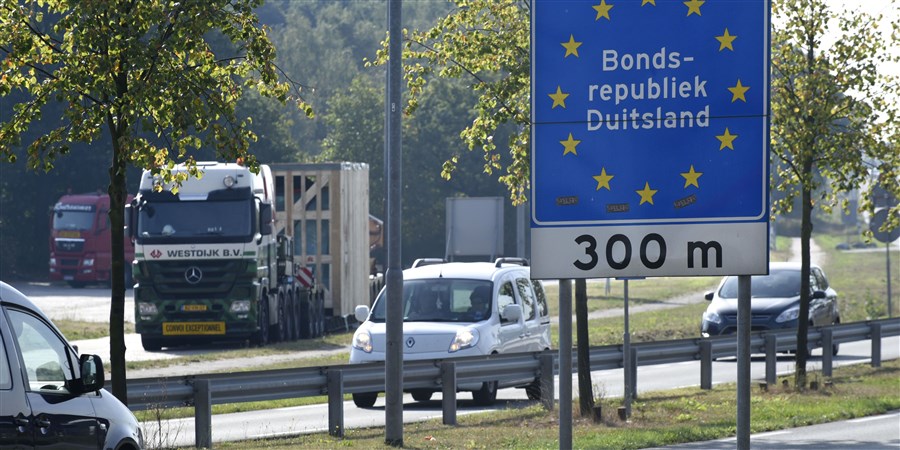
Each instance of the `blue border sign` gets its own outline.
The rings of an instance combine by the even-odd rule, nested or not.
[[[532,274],[544,278],[742,274],[766,273],[768,262],[768,222],[769,0],[534,0],[532,19],[532,109],[533,113],[532,184]]]

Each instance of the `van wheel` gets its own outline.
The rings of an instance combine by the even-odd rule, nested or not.
[[[476,404],[480,406],[490,406],[495,403],[497,395],[497,381],[490,381],[488,382],[484,382],[480,390],[472,392],[473,399]]]
[[[141,339],[142,346],[145,351],[157,351],[161,350],[161,340],[158,338],[152,338],[142,334]]]
[[[428,390],[424,390],[418,389],[420,390],[411,390],[411,394],[414,400],[421,402],[425,401],[429,401],[432,397],[433,391]]]
[[[377,393],[354,393],[352,395],[354,403],[357,407],[362,408],[372,408],[377,400]]]

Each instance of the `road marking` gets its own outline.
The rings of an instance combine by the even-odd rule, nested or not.
[[[894,418],[900,416],[900,413],[895,413],[893,414],[889,414],[877,416],[867,417],[862,418],[858,419],[849,420],[848,423],[860,423],[872,421],[881,420],[889,418]]]

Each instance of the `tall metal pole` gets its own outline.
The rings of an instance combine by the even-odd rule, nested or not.
[[[387,205],[388,212],[387,229],[386,313],[385,398],[385,444],[397,447],[403,447],[403,331],[402,300],[403,278],[401,263],[401,190],[402,182],[401,173],[401,81],[402,72],[401,23],[401,0],[388,0],[389,58],[385,105],[386,111],[385,142],[388,157],[386,161]]]
[[[572,280],[563,278],[559,283],[559,328],[559,422],[560,426],[559,435],[559,449],[571,449],[573,428],[572,413],[572,352],[573,348],[572,337]]]
[[[625,418],[631,418],[631,408],[633,387],[634,383],[632,371],[630,337],[629,310],[629,279],[624,279],[624,327],[623,344],[624,385]]]
[[[751,311],[750,305],[751,297],[751,276],[742,274],[738,279],[738,325],[737,380],[737,450],[750,450],[750,414],[751,410],[750,399],[750,345]]]
[[[887,290],[887,300],[888,314],[889,318],[892,318],[892,297],[891,278],[891,274],[890,253],[891,241],[886,244],[886,264],[887,282],[886,286]]]

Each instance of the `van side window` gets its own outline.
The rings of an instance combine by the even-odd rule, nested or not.
[[[516,282],[522,302],[523,316],[526,321],[535,319],[535,300],[533,291],[529,279],[525,278],[518,278]]]
[[[10,368],[7,356],[5,345],[3,341],[2,336],[0,336],[0,390],[9,390],[12,386]]]
[[[75,376],[73,365],[77,366],[77,357],[51,328],[39,318],[26,312],[9,309],[9,317],[27,374],[30,390],[45,393],[68,393],[68,387]]]
[[[515,298],[514,289],[511,282],[505,282],[500,288],[498,294],[498,309],[501,313],[501,323],[506,323],[510,321],[503,318],[502,313],[506,306],[515,303]]]
[[[547,300],[546,295],[541,282],[534,279],[532,282],[536,296],[537,302],[537,307],[538,313],[540,317],[545,317],[549,315],[549,308]]]

